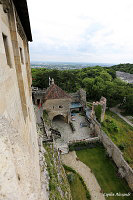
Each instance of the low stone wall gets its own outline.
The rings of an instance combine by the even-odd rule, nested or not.
[[[39,156],[40,172],[40,176],[41,180],[40,178],[41,184],[41,193],[43,197],[44,195],[45,199],[45,200],[49,200],[49,177],[47,169],[47,165],[46,163],[44,154],[46,151],[43,146],[43,134],[40,130],[38,126],[37,127],[37,131],[39,136],[38,139],[39,152]]]
[[[130,188],[133,190],[133,171],[132,169],[124,159],[122,153],[119,149],[105,133],[101,130],[100,132],[99,130],[99,136],[100,140],[103,144],[107,151],[110,157],[112,157],[113,161],[114,161],[118,168],[118,171],[122,177],[123,178],[125,178]]]
[[[77,140],[69,141],[69,144],[72,144],[80,142],[86,142],[90,143],[99,141],[99,137],[92,137],[94,138],[90,138],[79,140]]]

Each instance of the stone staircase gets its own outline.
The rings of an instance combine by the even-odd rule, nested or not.
[[[62,153],[60,154],[67,154],[69,152],[69,148],[67,143],[65,143],[62,139],[58,139],[54,141],[55,145],[55,146],[57,149],[58,150]]]
[[[67,154],[69,151],[68,145],[66,144],[61,146],[60,145],[59,149],[61,152],[61,154]]]
[[[43,141],[46,141],[48,138],[46,134],[45,129],[42,121],[39,125],[39,127],[41,131],[43,134]]]

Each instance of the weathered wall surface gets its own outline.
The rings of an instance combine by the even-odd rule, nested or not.
[[[85,108],[86,106],[86,91],[84,89],[80,89],[79,92],[80,98],[80,102]]]
[[[79,102],[84,106],[86,106],[86,91],[82,89],[78,90],[78,91],[74,93],[73,93],[68,94],[71,96],[72,100],[72,102]]]
[[[101,142],[102,142],[108,153],[111,158],[112,156],[113,161],[114,161],[118,168],[118,170],[122,177],[125,178],[130,188],[133,190],[133,171],[132,169],[124,159],[122,153],[119,149],[105,133],[101,130],[99,125],[97,124],[95,124],[95,130],[97,133],[99,137]]]
[[[70,110],[70,105],[71,99],[48,99],[50,100],[46,100],[46,101],[43,105],[43,109],[48,111],[48,114],[51,121],[55,116],[59,115],[63,115],[66,119],[68,117]]]
[[[27,39],[20,21],[14,6],[11,1],[6,0],[4,1],[0,1],[0,117],[0,185],[0,200],[42,200],[41,194],[40,173],[38,149],[38,141],[36,129],[36,125],[30,90],[31,82],[30,68],[29,61],[28,44]],[[20,53],[20,47],[23,57],[23,61],[20,54]]]
[[[80,101],[80,97],[79,92],[78,90],[77,92],[68,94],[71,96],[72,100],[72,102],[79,102]]]

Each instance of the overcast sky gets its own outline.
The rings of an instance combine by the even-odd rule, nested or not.
[[[133,62],[133,0],[36,0],[27,0],[28,4],[33,41],[30,45],[30,51],[31,61],[48,61],[81,62],[92,62],[115,63]]]

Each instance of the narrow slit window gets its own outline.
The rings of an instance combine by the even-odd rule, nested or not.
[[[6,35],[2,34],[3,38],[4,45],[6,57],[7,63],[11,68],[11,63],[10,56],[8,43],[8,39]]]
[[[23,53],[21,46],[20,49],[19,47],[20,51],[21,63],[24,64]]]

